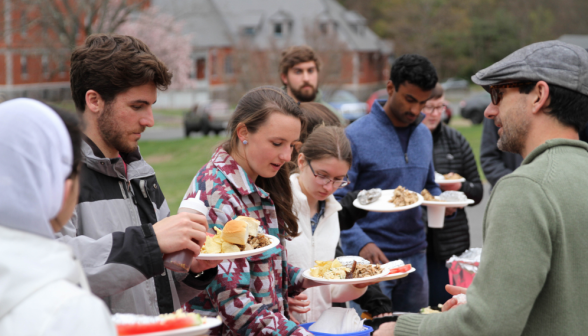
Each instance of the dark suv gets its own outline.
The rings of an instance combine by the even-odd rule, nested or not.
[[[232,111],[226,101],[211,101],[213,102],[201,103],[196,105],[189,111],[184,114],[184,133],[187,138],[191,132],[201,132],[205,135],[207,135],[211,132],[218,134],[226,129],[229,120],[232,114]]]

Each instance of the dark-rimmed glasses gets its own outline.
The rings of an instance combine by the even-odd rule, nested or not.
[[[499,90],[499,89],[506,88],[514,88],[527,86],[531,85],[536,84],[536,82],[526,81],[522,82],[517,82],[501,84],[494,85],[490,85],[490,92],[492,103],[497,106],[502,98],[502,94]]]
[[[319,174],[315,173],[315,172],[311,165],[309,160],[307,160],[309,166],[311,170],[311,171],[315,177],[318,184],[321,185],[327,185],[332,182],[333,182],[333,187],[337,189],[342,188],[348,185],[349,183],[348,179],[339,180],[331,179],[329,177]]]
[[[429,114],[430,113],[437,112],[442,113],[446,111],[447,107],[446,105],[443,105],[434,107],[430,106],[426,106],[422,108],[422,112],[425,113]]]

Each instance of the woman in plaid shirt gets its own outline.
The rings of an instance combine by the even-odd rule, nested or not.
[[[208,163],[199,171],[189,187],[184,199],[193,198],[200,189],[201,199],[209,208],[208,219],[210,232],[214,232],[213,227],[223,228],[225,223],[238,216],[248,216],[259,220],[264,233],[278,237],[283,243],[265,253],[247,258],[223,261],[218,267],[218,275],[205,291],[185,305],[186,310],[212,316],[219,314],[224,324],[212,333],[216,335],[312,335],[289,320],[287,297],[300,294],[304,289],[318,285],[302,277],[302,271],[288,264],[285,247],[285,240],[298,234],[297,218],[292,211],[293,202],[289,179],[289,163],[294,143],[299,140],[305,121],[298,104],[278,88],[266,86],[254,89],[246,94],[240,101],[229,124],[231,139],[218,148]]]

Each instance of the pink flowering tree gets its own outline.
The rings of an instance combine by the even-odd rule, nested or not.
[[[191,35],[183,33],[183,25],[175,18],[167,14],[161,12],[156,8],[148,8],[131,16],[122,24],[118,28],[116,32],[120,34],[129,35],[138,38],[148,45],[151,51],[166,64],[173,74],[171,89],[179,89],[192,88],[196,86],[196,80],[189,77],[192,70],[191,47]]]

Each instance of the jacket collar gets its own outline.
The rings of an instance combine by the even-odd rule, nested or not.
[[[387,100],[376,100],[374,104],[372,104],[372,108],[370,112],[372,114],[382,123],[389,126],[395,127],[383,108],[383,107]],[[425,117],[424,113],[420,113],[416,120],[411,124],[407,127],[416,128],[420,124]]]
[[[306,195],[302,192],[299,181],[299,174],[295,173],[290,176],[291,187],[294,198],[301,202],[301,206],[305,208],[309,212],[307,199]],[[341,204],[335,199],[333,195],[330,195],[326,200],[325,207],[324,218],[328,218],[332,215],[341,210],[342,208]]]
[[[544,152],[552,148],[561,146],[576,147],[583,149],[588,151],[588,144],[582,141],[577,140],[563,139],[559,138],[557,139],[552,139],[548,140],[544,143],[533,150],[523,161],[521,165],[525,165],[530,163]]]
[[[102,152],[92,140],[86,137],[85,136],[82,146],[83,162],[91,169],[101,174],[125,180],[128,180],[150,176],[155,174],[153,168],[142,159],[139,149],[138,147],[136,151],[129,153],[121,153],[121,157],[112,159],[106,158]],[[127,174],[125,177],[125,170],[124,163],[127,163]]]
[[[235,161],[233,157],[224,150],[221,145],[215,152],[212,157],[211,161],[214,166],[220,170],[227,179],[241,195],[248,195],[254,193],[258,193],[263,198],[269,198],[269,193],[258,187],[252,182],[243,168]]]

